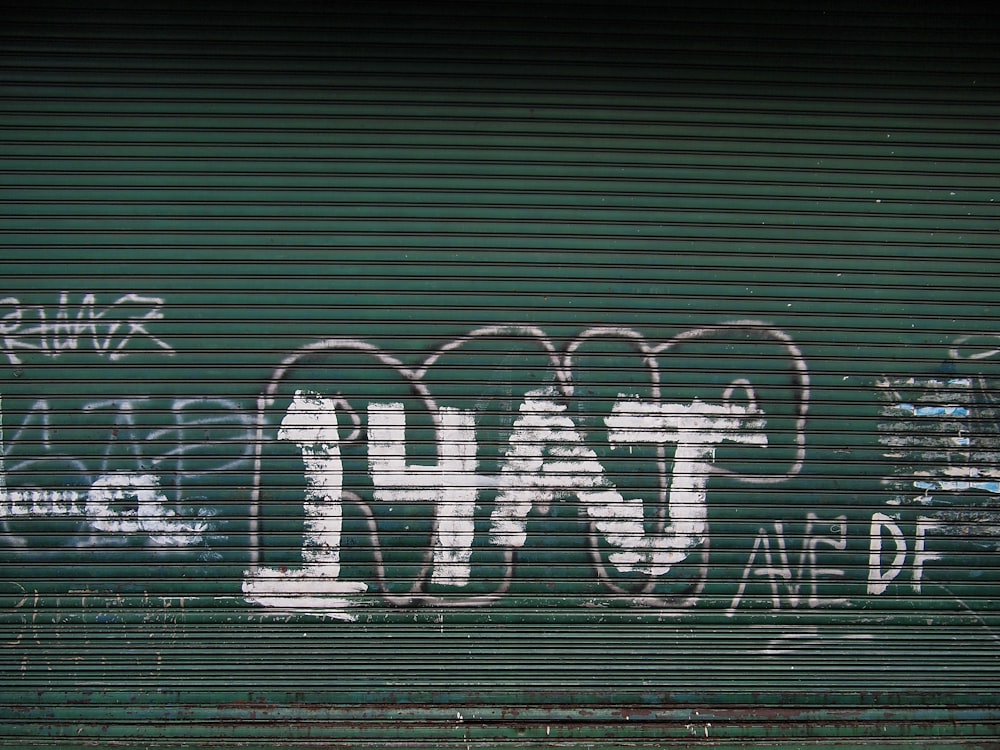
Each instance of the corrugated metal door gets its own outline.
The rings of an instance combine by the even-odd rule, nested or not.
[[[995,747],[998,727],[998,460],[1000,118],[996,16],[933,8],[787,7],[546,4],[316,5],[94,2],[5,3],[0,74],[2,460],[0,489],[1,745],[23,747],[650,747],[725,744]]]

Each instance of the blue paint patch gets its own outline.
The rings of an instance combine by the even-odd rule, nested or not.
[[[911,413],[919,417],[965,417],[969,416],[969,410],[965,407],[957,405],[927,406],[916,406],[913,404],[903,403],[898,405],[898,408]]]
[[[930,491],[937,491],[960,492],[972,490],[977,490],[984,491],[996,494],[1000,494],[1000,481],[956,481],[952,480],[924,481],[922,480],[914,482],[914,486],[920,489]]]

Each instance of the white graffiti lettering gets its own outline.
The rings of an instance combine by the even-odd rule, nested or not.
[[[522,547],[526,541],[526,517],[533,507],[546,508],[562,494],[572,494],[579,498],[596,529],[616,551],[611,556],[612,563],[622,570],[630,570],[641,562],[636,549],[643,536],[641,500],[626,500],[606,478],[604,469],[593,450],[588,447],[571,419],[564,414],[565,406],[553,400],[554,394],[538,391],[529,393],[521,407],[510,438],[510,445],[500,474],[500,491],[492,517],[491,542],[500,546]]]
[[[9,519],[66,518],[78,517],[87,519],[91,532],[100,535],[146,535],[152,544],[162,546],[186,546],[200,543],[204,532],[208,530],[207,524],[200,521],[189,522],[177,517],[177,513],[169,508],[167,499],[160,490],[158,478],[151,475],[117,473],[99,476],[87,491],[67,490],[8,490],[0,486],[0,524]]]
[[[827,567],[819,564],[821,548],[843,552],[847,547],[847,517],[842,515],[825,522],[814,514],[808,513],[796,565],[792,564],[784,521],[774,521],[773,531],[760,526],[742,573],[738,588],[727,611],[727,616],[733,617],[744,598],[749,587],[754,581],[765,580],[773,609],[807,607],[813,609],[822,607],[849,606],[847,598],[821,593],[821,586],[844,580],[847,572],[842,568]]]
[[[469,563],[473,538],[473,515],[477,489],[487,480],[477,474],[474,414],[446,407],[440,411],[441,439],[440,462],[434,466],[406,464],[405,455],[405,416],[402,403],[369,404],[369,458],[375,501],[388,503],[405,502],[434,502],[437,511],[432,581],[457,586],[465,585],[469,577]]]
[[[673,533],[668,537],[653,540],[644,556],[644,565],[639,569],[652,575],[664,575],[675,564],[686,557],[685,550],[701,543],[707,531],[707,479],[713,474],[716,445],[729,441],[764,447],[767,443],[763,414],[753,403],[746,406],[734,403],[712,404],[696,401],[686,404],[643,403],[629,399],[615,405],[612,416],[606,420],[609,428],[609,440],[613,443],[675,443],[674,464],[668,506],[668,513]]]
[[[876,513],[872,516],[870,532],[868,593],[873,596],[885,593],[891,584],[904,570],[909,559],[911,571],[911,586],[914,593],[921,593],[925,565],[929,562],[941,559],[941,555],[926,549],[926,540],[928,532],[939,529],[939,523],[933,518],[921,517],[916,520],[912,545],[912,556],[908,556],[910,549],[900,524],[893,518],[883,513]],[[884,562],[884,531],[888,531],[893,544],[892,558],[887,567]]]
[[[3,343],[3,352],[11,365],[23,365],[29,352],[54,360],[69,351],[90,351],[111,362],[118,362],[139,351],[155,351],[169,355],[175,354],[173,347],[149,331],[150,324],[163,319],[163,298],[131,293],[118,297],[109,304],[100,305],[94,293],[84,294],[78,303],[71,302],[69,293],[62,291],[55,309],[42,305],[26,305],[15,297],[0,298],[0,339]]]
[[[305,469],[306,486],[304,508],[303,567],[293,571],[271,568],[258,569],[246,577],[242,587],[248,601],[270,607],[320,609],[335,616],[349,603],[341,595],[362,593],[367,589],[367,584],[339,581],[342,514],[343,469],[339,445],[339,425],[337,417],[337,401],[312,392],[298,391],[281,423],[277,438],[295,443],[300,449]]]
[[[217,472],[250,468],[252,418],[237,402],[227,399],[177,399],[166,404],[149,397],[85,402],[78,407],[74,416],[87,420],[90,452],[85,456],[65,455],[62,443],[53,437],[58,419],[65,419],[46,398],[33,403],[8,441],[3,439],[3,411],[0,407],[0,530],[4,531],[6,543],[30,547],[27,537],[19,531],[31,519],[63,519],[76,522],[78,532],[71,538],[74,547],[122,544],[127,536],[140,537],[151,547],[184,547],[203,544],[211,526],[212,509],[204,506],[182,512],[179,506],[186,488]],[[8,476],[28,477],[34,471],[51,471],[54,465],[75,484],[71,487],[8,486]],[[168,427],[143,427],[152,415],[168,413]],[[161,477],[167,476],[172,480],[168,487]]]
[[[5,442],[0,404],[0,537],[6,547],[30,550],[42,531],[79,548],[140,544],[156,551],[205,545],[216,530],[211,506],[184,504],[185,491],[218,485],[220,472],[252,480],[249,518],[250,558],[241,587],[246,601],[273,609],[355,620],[354,607],[379,601],[398,606],[484,606],[506,594],[519,560],[529,567],[560,553],[533,533],[588,544],[595,590],[635,604],[683,608],[695,602],[707,580],[710,500],[714,478],[763,488],[795,477],[803,467],[809,375],[802,355],[786,334],[752,320],[690,330],[656,346],[626,328],[589,328],[559,350],[540,328],[484,327],[438,347],[414,368],[367,341],[329,338],[288,354],[269,380],[253,414],[233,399],[138,397],[76,401],[57,396],[16,402],[19,416]],[[842,567],[829,558],[848,552],[847,515],[823,518],[803,508],[803,516],[754,523],[733,575],[727,617],[749,611],[856,607],[851,586],[870,597],[934,587],[951,540],[960,534],[984,540],[1000,535],[994,499],[1000,492],[1000,414],[991,385],[981,376],[883,379],[876,385],[884,400],[878,437],[890,466],[888,507],[859,521],[856,562]],[[102,311],[89,294],[74,314],[64,294],[57,312],[21,305],[0,317],[0,334],[12,365],[30,350],[50,357],[86,347],[113,361],[126,355],[127,339],[149,335],[142,321],[159,320],[159,300],[128,295]],[[659,361],[688,346],[700,352],[718,336],[728,356],[734,341],[768,347],[770,374],[776,357],[785,357],[785,382],[760,387],[750,366],[698,389],[688,385],[667,397]],[[431,394],[431,382],[455,383],[463,349],[488,350],[529,348],[537,368],[519,391],[497,389],[440,402]],[[262,545],[262,491],[270,477],[285,476],[292,457],[298,478],[281,491],[271,513],[282,522],[282,544]],[[628,378],[598,380],[599,394],[582,386],[592,374],[581,362],[609,348],[617,364],[633,352]],[[971,349],[972,339],[958,339],[951,357],[964,362],[990,361],[996,353],[992,337],[985,352]],[[268,565],[266,549],[286,550],[301,528],[291,561]],[[379,383],[377,399],[364,387],[344,396],[359,371]],[[278,443],[270,460],[283,461],[275,472],[265,466],[264,446]],[[117,305],[151,305],[133,321]],[[323,370],[345,356],[347,379]],[[742,474],[731,467],[760,465],[772,473]],[[488,412],[496,392],[506,399],[499,414]],[[448,377],[433,379],[448,361]],[[153,350],[172,350],[156,338]],[[394,526],[393,510],[407,519]]]
[[[531,328],[483,328],[442,346],[414,370],[371,343],[346,339],[324,340],[298,350],[283,361],[258,404],[256,482],[251,519],[253,549],[259,550],[262,461],[260,447],[266,444],[267,414],[283,381],[303,363],[324,356],[370,357],[374,365],[396,372],[420,398],[436,432],[436,462],[415,462],[407,458],[408,409],[402,402],[370,401],[360,413],[367,413],[366,446],[372,500],[381,506],[422,505],[435,509],[426,568],[428,583],[457,588],[467,587],[473,576],[472,556],[477,534],[475,515],[480,492],[489,489],[492,497],[486,542],[494,548],[511,550],[526,546],[530,514],[547,514],[554,501],[575,498],[603,552],[593,551],[602,581],[608,579],[603,560],[618,574],[645,575],[650,581],[664,576],[706,541],[709,480],[716,474],[755,484],[775,484],[795,476],[802,467],[808,374],[800,353],[785,334],[753,321],[738,322],[689,332],[654,347],[631,329],[589,329],[569,344],[563,357],[540,329]],[[373,512],[356,493],[345,488],[339,413],[349,414],[357,436],[360,410],[343,397],[299,388],[285,407],[277,437],[298,444],[305,478],[301,567],[269,566],[256,561],[245,574],[244,591],[250,601],[270,606],[300,609],[350,619],[344,608],[360,603],[344,594],[365,589],[363,584],[339,580],[343,502],[354,503],[375,524]],[[729,336],[783,349],[792,362],[792,411],[785,405],[784,424],[792,415],[794,434],[781,440],[795,449],[791,465],[784,473],[741,476],[716,464],[716,448],[724,443],[768,448],[767,413],[749,379],[741,376],[722,389],[721,400],[661,401],[658,358],[677,348]],[[495,338],[524,341],[547,360],[555,385],[525,391],[494,473],[480,470],[477,412],[437,404],[423,381],[444,358],[456,356],[462,348]],[[636,349],[652,385],[651,396],[620,393],[603,421],[606,437],[605,451],[645,445],[657,453],[659,501],[665,506],[665,521],[647,529],[649,496],[626,497],[617,489],[600,457],[566,406],[573,393],[573,360],[598,339],[621,341]],[[465,606],[490,603],[507,586],[503,580],[496,594],[446,600],[423,592],[418,580],[408,594],[384,594],[387,601]],[[370,528],[378,578],[384,577],[376,525]]]

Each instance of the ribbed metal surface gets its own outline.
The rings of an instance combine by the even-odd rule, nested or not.
[[[843,3],[834,8],[560,4],[298,5],[58,3],[6,4],[0,35],[0,385],[2,432],[0,503],[0,745],[15,747],[648,747],[759,743],[768,746],[995,747],[997,729],[1000,435],[997,311],[1000,262],[1000,60],[996,13]]]

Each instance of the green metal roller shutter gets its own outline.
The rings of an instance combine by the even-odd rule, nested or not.
[[[13,747],[550,747],[777,746],[996,747],[998,732],[998,614],[1000,151],[997,16],[932,5],[844,3],[828,6],[508,4],[385,4],[57,3],[5,3],[0,46],[0,319],[2,423],[0,566],[1,745]]]

